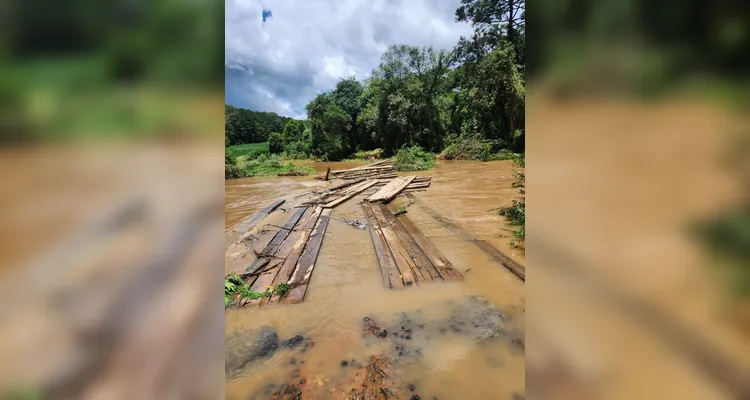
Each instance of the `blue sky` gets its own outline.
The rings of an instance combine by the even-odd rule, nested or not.
[[[359,79],[367,78],[371,70],[376,67],[384,50],[391,44],[431,45],[437,48],[451,49],[461,35],[471,35],[470,25],[453,22],[454,11],[459,4],[458,0],[226,0],[225,25],[225,92],[227,104],[259,111],[272,111],[289,117],[304,118],[304,107],[316,94],[332,88],[341,76],[354,75]],[[272,12],[263,22],[264,10]]]

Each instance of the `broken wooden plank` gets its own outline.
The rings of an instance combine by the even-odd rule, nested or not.
[[[369,180],[357,186],[356,190],[351,190],[347,193],[339,198],[325,204],[323,207],[327,208],[331,208],[336,206],[340,204],[354,196],[360,193],[366,189],[374,185],[377,182],[373,180]]]
[[[271,284],[274,278],[278,272],[279,268],[274,268],[265,273],[261,274],[251,286],[251,289],[256,292],[263,293],[266,291]],[[256,307],[260,306],[262,299],[249,299],[243,306]],[[277,266],[281,263],[277,261],[273,261],[272,265]]]
[[[493,258],[519,278],[525,282],[525,267],[516,262],[485,241],[479,240],[470,235],[454,223],[444,217],[430,206],[421,201],[419,198],[409,193],[406,196],[420,204],[423,209],[434,218],[441,223],[453,233],[464,240],[473,243],[482,250],[493,257]]]
[[[416,267],[405,249],[401,244],[397,236],[386,220],[380,208],[376,207],[372,207],[373,214],[385,238],[389,249],[398,269],[405,286],[409,286],[417,282],[419,278],[415,275]]]
[[[462,279],[463,277],[434,245],[430,240],[426,238],[423,234],[406,215],[401,215],[396,218],[411,236],[424,252],[425,254],[436,268],[443,280],[455,280]]]
[[[372,201],[369,199],[375,199],[376,195],[381,195],[389,191],[390,191],[396,187],[404,181],[404,178],[394,178],[386,183],[386,185],[379,189],[376,193],[371,196],[367,198],[367,201]]]
[[[330,217],[332,209],[325,209],[321,213],[316,226],[311,234],[305,250],[299,260],[297,267],[289,283],[292,287],[282,301],[286,303],[298,303],[304,300],[311,276],[314,269]]]
[[[359,179],[347,181],[342,183],[325,189],[325,192],[332,192],[342,188],[356,184],[365,180],[365,178],[361,178]]]
[[[286,224],[279,230],[269,244],[261,251],[261,255],[271,255],[275,253],[302,216],[306,209],[305,207],[297,207],[294,212],[290,217]]]
[[[393,228],[400,240],[402,244],[407,250],[418,271],[421,273],[425,281],[430,281],[442,278],[437,269],[432,263],[411,235],[397,219],[387,205],[383,204],[377,204],[372,207],[380,207],[388,222]]]
[[[261,257],[263,258],[258,258],[252,263],[248,265],[244,271],[241,276],[247,276],[255,274],[260,271],[269,264],[271,258],[267,257]]]
[[[282,282],[286,282],[294,267],[297,261],[293,254],[293,250],[298,245],[298,240],[302,238],[305,229],[310,222],[314,223],[319,214],[318,207],[308,207],[299,221],[295,228],[287,237],[282,244],[279,249],[274,255],[276,258],[284,260],[278,273],[272,283],[273,287]],[[264,299],[261,305],[267,305],[270,299]]]
[[[315,206],[310,215],[296,233],[297,238],[293,245],[291,250],[285,258],[285,260],[273,283],[274,287],[280,283],[285,283],[290,279],[305,248],[308,240],[323,210],[321,206]],[[268,303],[278,302],[279,296],[274,295]],[[287,240],[294,240],[291,234]]]
[[[515,275],[522,280],[525,281],[525,268],[521,265],[512,259],[501,252],[489,243],[483,240],[474,239],[471,241],[487,253],[491,255],[498,261]]]
[[[403,289],[404,285],[382,231],[375,217],[370,204],[365,202],[362,205],[368,224],[369,229],[378,260],[384,284],[389,288],[396,289]]]
[[[242,233],[250,231],[254,226],[277,208],[286,201],[283,199],[278,199],[262,209],[253,214],[245,220],[241,221],[233,226],[230,231],[240,232]]]
[[[394,179],[393,181],[382,188],[377,192],[371,196],[367,198],[367,201],[372,202],[382,201],[383,202],[389,202],[394,198],[415,179],[415,176],[409,176],[407,177]]]

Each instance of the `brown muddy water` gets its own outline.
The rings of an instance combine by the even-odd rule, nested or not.
[[[466,278],[460,282],[436,282],[400,291],[387,290],[383,285],[369,231],[345,223],[344,219],[366,220],[359,204],[373,189],[367,191],[334,208],[305,301],[295,305],[274,305],[262,308],[229,309],[226,313],[226,399],[271,399],[283,384],[292,386],[285,398],[320,399],[390,398],[409,399],[524,399],[524,322],[525,300],[523,282],[474,245],[455,235],[427,212],[425,206],[454,223],[473,237],[485,240],[523,264],[526,260],[523,251],[508,247],[511,234],[503,219],[490,209],[509,204],[519,194],[512,186],[512,166],[508,161],[486,162],[439,162],[434,169],[413,174],[433,177],[429,190],[413,193],[420,201],[408,206],[408,216]],[[294,197],[331,184],[309,177],[237,178],[226,182],[225,221],[228,228],[281,196],[288,200],[281,208],[296,205]],[[318,170],[351,168],[358,163],[307,163]],[[259,224],[281,225],[288,217],[283,210],[277,210]],[[387,377],[376,378],[370,356],[377,356]],[[409,202],[401,196],[390,205],[393,210]],[[236,247],[228,245],[227,260],[237,256]],[[364,383],[381,379],[375,390]],[[378,325],[369,333],[366,325]],[[227,272],[232,270],[231,260],[227,265]]]

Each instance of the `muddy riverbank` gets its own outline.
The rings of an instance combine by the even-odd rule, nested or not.
[[[235,309],[226,311],[226,399],[267,398],[342,399],[398,398],[403,399],[524,398],[524,315],[525,303],[523,282],[474,245],[457,237],[416,203],[408,207],[409,217],[466,278],[459,282],[433,282],[411,290],[389,291],[383,285],[369,232],[350,221],[365,221],[358,196],[334,209],[305,301],[301,304]],[[512,166],[507,161],[485,163],[467,162],[439,162],[435,169],[414,174],[434,177],[428,191],[414,193],[421,201],[478,239],[485,240],[521,263],[525,262],[523,251],[507,247],[511,234],[503,219],[490,209],[510,203],[519,194],[512,187]],[[241,178],[226,182],[226,225],[231,226],[279,197],[290,198],[329,184],[309,177]],[[357,163],[313,163],[316,170],[351,168]],[[270,215],[262,224],[276,224],[288,217],[282,209]]]

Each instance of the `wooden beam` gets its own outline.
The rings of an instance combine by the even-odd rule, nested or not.
[[[406,231],[410,233],[411,236],[424,252],[435,267],[443,280],[454,280],[463,279],[462,275],[458,272],[439,250],[435,247],[433,243],[426,238],[423,234],[406,215],[397,216],[398,221]]]
[[[429,259],[412,236],[397,219],[387,205],[383,204],[378,204],[373,207],[380,207],[390,226],[393,228],[402,244],[407,250],[418,271],[423,277],[425,281],[429,281],[442,278],[437,269]]]
[[[336,206],[340,204],[370,187],[374,185],[377,182],[374,180],[369,180],[364,183],[357,186],[356,190],[351,190],[346,194],[337,199],[325,204],[323,207],[327,208],[331,208]]]
[[[297,223],[303,214],[307,209],[304,207],[297,207],[294,212],[290,217],[286,224],[279,230],[271,241],[261,252],[261,254],[266,255],[270,255],[275,253],[281,245],[284,240]]]
[[[274,287],[279,284],[288,280],[297,262],[299,255],[304,247],[306,240],[320,213],[323,209],[319,207],[308,207],[297,225],[297,229],[291,232],[275,255],[279,258],[283,258],[284,261],[278,273],[272,283]],[[272,299],[264,299],[261,305],[267,305]],[[298,254],[295,250],[299,250]]]
[[[415,276],[416,267],[405,249],[401,244],[397,236],[386,220],[384,215],[379,207],[371,207],[373,213],[382,231],[388,247],[395,262],[405,286],[410,286],[416,283],[420,277]]]
[[[415,179],[415,176],[407,176],[409,177],[399,178],[395,179],[377,192],[371,196],[366,199],[370,202],[375,202],[379,201],[388,202],[394,198]]]
[[[309,282],[316,263],[332,210],[326,209],[322,211],[317,224],[310,236],[309,241],[304,252],[300,258],[296,269],[289,283],[292,287],[282,301],[286,303],[298,303],[304,301]]]
[[[383,281],[386,287],[394,289],[403,289],[404,285],[389,249],[381,228],[376,220],[370,204],[365,202],[362,205],[368,224],[371,237],[373,243],[380,268]]]
[[[286,201],[283,199],[278,199],[262,209],[258,211],[246,219],[243,220],[231,227],[228,231],[242,232],[242,233],[250,231],[254,226],[277,208]]]

